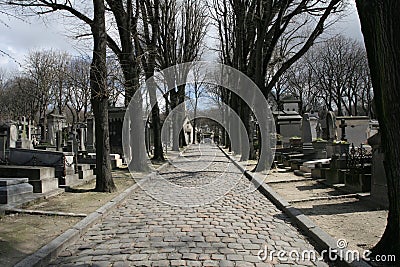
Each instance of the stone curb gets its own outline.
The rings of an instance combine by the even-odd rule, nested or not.
[[[28,266],[37,267],[46,266],[58,256],[63,250],[77,241],[87,230],[106,216],[116,207],[129,197],[135,190],[139,188],[141,183],[143,183],[156,172],[164,168],[170,164],[168,161],[149,174],[143,179],[137,182],[107,203],[90,214],[71,228],[48,243],[32,254],[17,263],[14,267],[24,267]],[[180,152],[177,157],[170,158],[170,161],[180,156],[186,149]]]
[[[310,219],[306,215],[302,214],[299,210],[293,207],[281,196],[268,185],[264,181],[260,175],[248,171],[238,162],[222,148],[218,146],[225,156],[231,160],[257,188],[261,193],[265,196],[276,206],[292,219],[299,228],[307,235],[311,238],[318,251],[331,251],[336,250],[336,253],[331,252],[336,255],[339,260],[335,261],[336,266],[366,267],[372,266],[362,259],[359,261],[348,262],[343,259],[343,255],[346,255],[347,249],[339,249],[337,245],[337,241],[327,233],[319,227]]]

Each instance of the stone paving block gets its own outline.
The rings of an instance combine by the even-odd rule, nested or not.
[[[171,266],[186,266],[186,261],[184,260],[171,260]]]
[[[222,267],[231,267],[235,266],[235,262],[233,261],[226,260],[222,260],[220,261],[219,262],[219,266]]]
[[[243,261],[236,261],[235,264],[235,266],[240,267],[253,267],[254,265],[254,264],[249,262]]]
[[[209,260],[205,260],[202,264],[204,265],[202,266],[209,267],[215,267],[219,266],[218,261]]]
[[[201,262],[199,261],[188,261],[190,260],[186,261],[187,266],[196,267],[202,266]]]
[[[93,223],[90,228],[76,243],[65,256],[57,258],[54,262],[59,265],[90,261],[94,264],[101,264],[105,258],[110,264],[121,265],[125,261],[131,266],[269,266],[276,264],[287,264],[276,259],[272,262],[262,262],[257,258],[258,251],[265,246],[269,249],[314,249],[304,236],[291,224],[291,220],[277,208],[262,194],[256,190],[249,193],[242,193],[249,187],[254,187],[247,178],[242,177],[239,183],[221,198],[206,205],[195,207],[170,206],[154,199],[140,188],[124,195],[125,201],[108,212],[101,208],[97,211],[107,214],[101,220]],[[168,165],[159,173],[167,180],[180,186],[194,186],[203,185],[214,181],[216,176],[221,176],[226,183],[241,176],[242,172],[229,161],[217,147],[206,145],[201,147],[203,156],[201,161],[190,162],[190,170],[179,168],[180,164],[187,164],[184,158],[177,158],[172,165]],[[209,197],[205,195],[191,197],[184,199],[179,195],[175,195],[177,200],[192,204],[199,199]],[[192,159],[199,156],[198,146],[187,148],[185,155],[189,155]],[[208,167],[197,171],[193,171],[209,159]],[[83,233],[83,229],[78,224],[75,229]],[[89,249],[82,250],[76,249],[85,246]],[[290,204],[284,206],[290,209]],[[182,175],[183,179],[176,177]],[[157,189],[157,184],[152,185]],[[210,190],[209,195],[214,194]],[[229,172],[224,173],[227,168]],[[216,187],[211,190],[220,189]]]

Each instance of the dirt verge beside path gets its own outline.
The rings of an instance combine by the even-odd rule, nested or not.
[[[0,217],[0,262],[2,267],[12,266],[27,256],[31,254],[70,228],[82,219],[63,216],[51,216],[20,214],[11,214]],[[25,209],[34,210],[64,212],[89,214],[99,208],[129,187],[135,183],[128,171],[114,171],[113,175],[118,191],[110,194],[94,192],[89,190],[95,187],[95,181],[85,185],[79,186],[74,188],[78,192],[66,192],[54,197],[27,206]],[[135,176],[141,177],[146,175],[138,172]]]

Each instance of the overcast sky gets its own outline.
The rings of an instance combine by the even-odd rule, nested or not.
[[[77,42],[68,36],[64,26],[60,23],[45,23],[40,19],[33,17],[26,22],[12,18],[0,13],[0,50],[5,52],[11,56],[12,58],[0,53],[0,68],[9,72],[17,70],[19,66],[15,61],[24,66],[24,58],[30,50],[51,49],[66,51],[72,54],[78,55],[86,52],[82,50],[82,45],[77,45]],[[362,41],[362,37],[358,17],[354,5],[352,5],[348,16],[335,25],[331,30],[348,36],[356,39]]]

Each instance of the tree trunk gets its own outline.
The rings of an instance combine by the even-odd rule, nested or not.
[[[398,102],[400,98],[400,17],[397,12],[400,10],[400,1],[392,0],[356,0],[367,52],[375,98],[376,111],[382,136],[382,143],[384,151],[385,163],[385,167],[389,200],[389,212],[387,224],[385,231],[381,239],[373,250],[373,255],[395,255],[398,262],[400,258],[400,141],[400,121],[398,117],[400,113],[400,106]]]
[[[133,10],[132,1],[128,0],[125,9],[122,1],[115,1],[107,0],[108,3],[114,15],[118,27],[119,37],[121,45],[121,51],[118,52],[114,51],[118,57],[119,62],[125,79],[125,104],[127,107],[129,103],[139,87],[139,66],[135,57],[134,44],[138,51],[137,22],[138,13],[134,14]],[[147,158],[146,151],[143,146],[145,138],[141,127],[137,125],[143,125],[142,117],[137,114],[143,114],[141,96],[139,101],[135,101],[134,106],[130,107],[133,114],[129,116],[132,121],[131,121],[130,125],[134,125],[129,130],[133,138],[130,138],[130,143],[129,152],[132,159],[129,165],[131,171],[144,172],[148,171],[149,167],[147,163]]]
[[[166,160],[164,158],[162,145],[161,134],[161,123],[160,119],[158,103],[156,103],[152,110],[152,119],[153,133],[154,149],[153,160],[162,161]]]
[[[233,117],[233,115],[230,115],[230,120],[231,122],[230,129],[231,139],[230,137],[232,151],[236,154],[240,154],[241,144],[239,123],[238,118],[239,118],[240,110],[239,100],[237,95],[232,95],[231,98],[231,102],[232,112],[236,112],[237,116]]]
[[[187,146],[185,135],[185,133],[183,125],[186,114],[186,109],[183,105],[179,113],[179,120],[178,118],[179,124],[179,147],[182,147]],[[178,86],[178,106],[185,102],[185,92],[186,84],[184,84]],[[186,81],[187,74],[187,70],[180,70],[184,73],[181,75],[184,75]]]
[[[101,192],[112,192],[116,190],[111,173],[111,161],[109,156],[110,152],[108,118],[108,96],[106,84],[107,73],[106,66],[106,49],[107,43],[106,39],[105,18],[105,11],[104,0],[93,0],[94,8],[94,19],[91,28],[93,36],[94,47],[93,50],[93,56],[90,73],[91,96],[91,100],[95,121],[96,155],[96,186],[95,190]]]
[[[196,138],[197,140],[196,135],[196,118],[195,118],[193,120],[193,133],[192,140],[192,144],[195,144],[196,142]],[[194,116],[194,117],[196,117],[196,111]]]
[[[153,158],[151,159],[158,161],[164,161],[163,148],[162,146],[161,129],[160,112],[157,99],[156,91],[157,85],[151,77],[154,73],[154,68],[150,68],[152,69],[152,71],[146,74],[150,99],[150,102],[152,107],[151,114],[153,134],[154,149]]]
[[[172,147],[172,151],[179,151],[179,131],[180,129],[178,123],[178,110],[175,110],[178,104],[178,94],[175,90],[175,87],[174,89],[170,91],[170,99],[171,111],[175,111],[174,112],[172,116],[172,129],[173,133]]]

